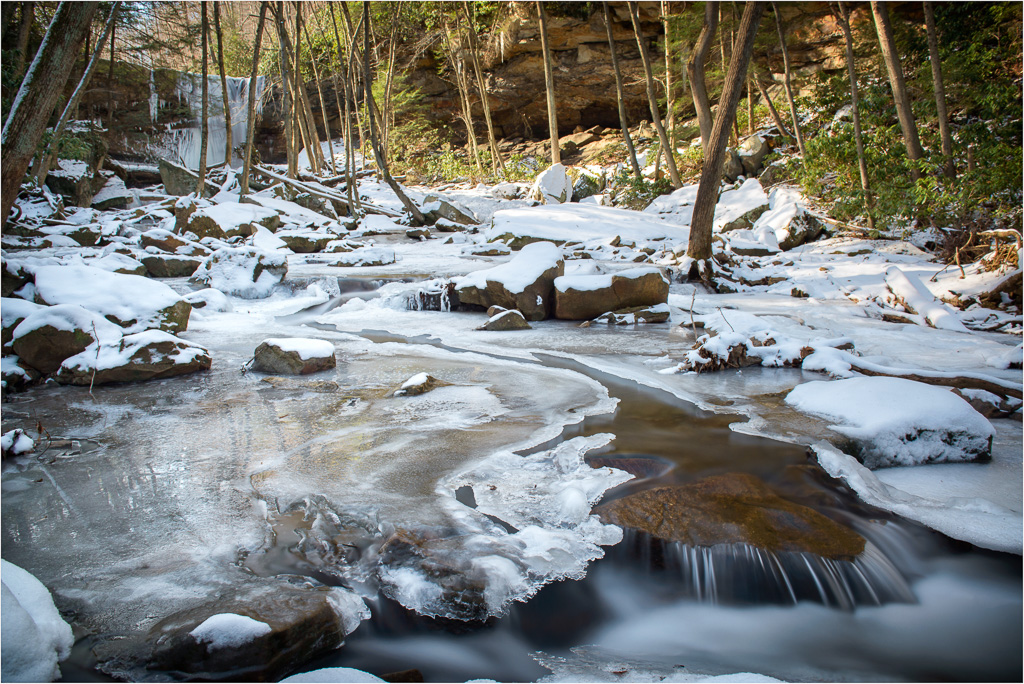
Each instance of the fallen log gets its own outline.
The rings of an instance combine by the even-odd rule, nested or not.
[[[331,201],[341,203],[345,208],[349,207],[347,198],[340,194],[313,187],[308,184],[298,180],[289,178],[285,175],[277,173],[259,165],[253,165],[252,172],[283,183],[299,191]],[[364,201],[360,203],[365,212],[383,215],[392,218],[400,218],[402,214]]]

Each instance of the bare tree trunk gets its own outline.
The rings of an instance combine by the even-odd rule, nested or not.
[[[337,172],[335,156],[327,112],[323,95],[319,70],[317,69],[315,56],[312,53],[312,41],[308,33],[308,26],[303,26],[307,42],[310,46],[311,58],[311,63],[314,74],[314,79],[316,84],[318,97],[321,109],[323,123],[330,153],[330,164],[332,175],[337,176]]]
[[[462,118],[467,130],[467,146],[474,161],[477,171],[482,175],[483,169],[475,134],[469,92],[464,63],[459,54],[459,50],[452,37],[446,20],[442,14],[442,26],[445,33],[449,54],[453,70],[455,73],[457,90],[459,94],[462,111]]]
[[[701,134],[702,148],[706,159],[709,149],[709,144],[713,121],[704,76],[704,66],[718,26],[719,8],[719,1],[710,1],[705,3],[705,14],[704,23],[696,45],[687,66],[687,71],[690,81],[692,94]]]
[[[254,43],[253,61],[248,88],[246,141],[243,162],[242,174],[240,182],[240,199],[245,197],[249,191],[249,180],[251,169],[251,161],[254,142],[256,98],[256,93],[258,78],[260,51],[266,16],[269,3],[265,0],[260,3],[260,11]]]
[[[691,276],[698,272],[705,281],[710,281],[711,276],[712,236],[713,220],[724,163],[729,131],[742,93],[742,84],[753,49],[754,40],[765,4],[761,2],[747,2],[740,23],[737,40],[732,55],[710,140],[709,150],[702,169],[691,224],[688,248],[688,255],[695,260]]]
[[[365,93],[367,104],[371,140],[376,160],[386,183],[389,185],[412,216],[417,225],[424,225],[426,220],[419,208],[411,201],[389,172],[380,144],[375,118],[372,114],[374,106],[372,88],[372,76],[369,57],[370,49],[370,26],[369,3],[364,0],[363,5],[363,22],[364,48],[363,52],[364,80]]]
[[[209,26],[207,10],[207,0],[202,0],[201,5],[201,45],[202,57],[201,76],[202,80],[201,109],[201,139],[199,167],[198,171],[199,175],[196,192],[197,197],[201,198],[204,192],[207,168],[208,128],[208,76]]]
[[[353,88],[353,97],[357,89],[356,86],[359,82],[359,70],[361,66],[360,56],[355,47],[359,32],[359,28],[363,21],[361,16],[358,26],[353,29],[352,21],[346,3],[342,2],[340,6],[346,21],[346,27],[349,43],[352,47],[350,55],[349,66]],[[367,135],[365,135],[365,129],[358,107],[354,107],[354,114],[359,134],[361,153],[365,161],[367,155]]]
[[[933,4],[930,0],[925,0],[924,5],[925,19],[937,112],[942,144],[942,153],[945,159],[944,170],[945,175],[951,179],[957,177],[953,155],[951,134],[945,96],[938,46]]]
[[[785,37],[785,33],[777,2],[772,2],[784,65],[784,85],[790,108],[792,121],[800,155],[806,159],[806,152],[798,114],[791,86],[791,75],[790,62]]]
[[[888,73],[898,117],[903,134],[908,156],[911,161],[911,172],[913,180],[919,180],[920,174],[917,163],[924,155],[905,82],[904,76],[897,50],[886,3],[872,0],[871,5],[881,49]]]
[[[753,79],[752,74],[748,73],[746,85],[747,89],[748,126],[748,135],[753,135],[755,131],[754,114],[754,106],[753,87],[752,83]]]
[[[278,35],[278,55],[281,72],[284,107],[284,122],[287,158],[287,176],[294,179],[297,175],[297,148],[300,143],[296,126],[295,110],[297,105],[295,101],[292,83],[290,62],[286,50],[285,33],[286,35],[284,5],[283,0],[278,0],[275,6],[271,6],[275,22],[275,28]]]
[[[220,22],[220,2],[214,0],[213,7],[214,27],[217,40],[217,55],[221,84],[226,135],[225,142],[225,164],[230,168],[233,152],[232,129],[229,95],[223,55],[223,39]]]
[[[107,126],[108,130],[113,130],[114,112],[113,100],[114,86],[115,41],[116,33],[116,23],[111,32],[110,39],[110,53],[108,75],[108,92],[107,109],[108,117]]]
[[[839,0],[840,24],[845,38],[847,67],[850,84],[854,131],[862,189],[865,197],[865,210],[867,217],[869,229],[873,230],[875,226],[873,214],[873,200],[864,150],[859,110],[859,98],[853,48],[853,40],[849,22],[849,14],[842,0]]]
[[[34,13],[35,3],[30,1],[21,3],[21,12],[18,36],[17,51],[14,74],[15,78],[21,78],[24,74],[25,66],[28,62],[28,45],[31,32],[31,28],[34,21]]]
[[[492,169],[496,174],[499,170],[503,177],[505,171],[505,166],[496,139],[487,92],[479,57],[479,48],[476,30],[467,3],[461,5],[468,24],[472,62],[483,107],[489,142],[492,154]]]
[[[38,166],[34,173],[40,186],[44,184],[49,173],[58,157],[59,143],[68,123],[98,64],[107,38],[116,20],[120,2],[114,2],[110,10],[110,15],[102,33],[98,39],[95,50],[74,92],[66,105],[53,133],[49,147],[36,157]]]
[[[62,2],[58,7],[41,44],[21,83],[0,134],[0,146],[2,202],[0,218],[6,221],[15,202],[26,172],[45,130],[49,113],[56,107],[97,8],[98,2]]]
[[[295,43],[294,47],[295,67],[293,72],[300,101],[302,106],[300,112],[301,120],[304,126],[307,140],[306,147],[311,169],[314,174],[319,175],[324,164],[323,152],[309,100],[306,86],[301,73],[302,8],[303,4],[297,0],[295,0]]]
[[[669,17],[669,0],[660,0],[660,5],[664,34],[665,81],[666,103],[666,124],[671,149],[675,150],[675,117],[674,108],[675,102],[673,86],[671,57],[672,53],[670,36],[671,36]]]
[[[554,90],[555,88],[549,43],[547,33],[547,21],[545,9],[542,0],[537,0],[537,5],[539,16],[540,31],[544,61],[549,130],[551,145],[551,164],[561,163],[561,158],[556,106]]]
[[[351,92],[350,74],[346,74],[344,78],[344,93],[345,103],[343,113],[343,133],[345,146],[346,195],[348,200],[350,214],[355,214],[360,208],[355,176],[355,152],[350,108]],[[341,54],[341,40],[333,3],[328,3],[338,50],[338,70],[344,69],[346,63]],[[340,97],[337,79],[337,71],[333,73],[336,99]],[[342,108],[339,100],[338,107],[341,114]]]
[[[625,108],[621,72],[612,31],[610,14],[607,2],[602,2],[602,7],[615,77],[620,125],[629,156],[631,166],[637,180],[643,176],[639,165],[629,131]]]
[[[650,57],[645,40],[642,35],[636,2],[630,1],[628,5],[645,72],[648,100],[653,122],[658,134],[664,153],[672,185],[676,188],[681,187],[681,183],[674,158],[674,153],[664,128],[657,103]]]
[[[775,124],[781,134],[788,137],[790,134],[782,119],[774,105],[767,91],[755,73],[754,80],[757,86],[761,96],[764,100],[767,106]]]

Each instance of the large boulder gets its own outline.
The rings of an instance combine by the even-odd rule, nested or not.
[[[342,254],[332,265],[342,267],[367,267],[388,265],[396,262],[395,249],[388,247],[364,246]]]
[[[183,196],[195,193],[198,186],[199,175],[180,165],[161,159],[159,163],[159,172],[166,192],[170,195]],[[214,187],[208,184],[204,189],[204,195],[208,197],[214,194]]]
[[[530,190],[528,197],[544,204],[556,204],[568,202],[572,199],[573,191],[573,181],[569,176],[565,167],[557,162],[539,174]]]
[[[749,178],[756,177],[762,167],[764,159],[770,150],[767,143],[764,138],[759,135],[753,135],[744,139],[741,143],[738,150],[738,155],[743,168],[743,174]]]
[[[133,191],[127,188],[123,180],[111,174],[110,177],[104,178],[105,182],[100,189],[92,198],[91,207],[101,211],[106,211],[127,208],[136,199]],[[104,175],[110,172],[103,172]]]
[[[505,310],[503,309],[491,315],[487,321],[476,329],[484,331],[509,331],[527,329],[532,328],[520,312],[516,310]]]
[[[36,300],[46,305],[77,304],[102,315],[131,333],[158,328],[174,334],[182,332],[186,329],[191,308],[176,292],[166,285],[142,276],[119,274],[80,264],[32,266],[35,280]]]
[[[94,195],[101,190],[107,181],[106,177],[95,173],[87,162],[67,159],[59,159],[57,167],[51,170],[46,180],[47,187],[67,199],[70,203],[78,206],[87,207],[91,205]]]
[[[13,331],[24,319],[35,312],[46,307],[23,299],[3,297],[0,301],[0,322],[2,322],[2,346],[7,347],[13,339]]]
[[[440,197],[436,195],[426,195],[421,211],[429,223],[435,223],[440,219],[446,219],[464,225],[478,225],[479,221],[473,212],[467,208],[449,200]]]
[[[118,345],[122,335],[121,329],[100,315],[74,303],[42,308],[26,316],[12,331],[12,348],[21,360],[44,375],[56,372],[66,359],[79,354],[98,341],[105,345]]]
[[[527,320],[542,320],[549,317],[553,309],[552,295],[555,279],[564,274],[564,262],[561,249],[550,242],[538,242],[524,246],[520,252],[509,261],[496,267],[471,273],[456,280],[457,291],[460,302],[488,308],[495,305],[510,309],[518,309]]]
[[[863,552],[866,542],[858,533],[806,506],[782,498],[760,478],[746,473],[730,473],[709,477],[689,484],[665,486],[644,490],[598,506],[594,511],[603,521],[641,532],[667,542],[676,542],[697,547],[711,547],[722,544],[746,544],[774,552],[806,552],[829,558],[849,560]]]
[[[825,230],[821,222],[807,212],[800,193],[796,190],[784,187],[777,187],[768,195],[769,207],[757,219],[753,225],[754,233],[769,231],[773,233],[780,249],[787,250],[817,239]]]
[[[282,240],[289,249],[296,253],[311,253],[323,251],[328,244],[336,240],[337,236],[330,233],[299,229],[279,230],[275,236]]]
[[[275,211],[255,204],[231,202],[226,202],[196,209],[188,218],[185,229],[201,238],[210,237],[221,239],[237,236],[248,236],[254,234],[256,225],[261,225],[273,231],[281,225],[280,215]]]
[[[150,330],[143,332],[124,336],[118,344],[112,345],[94,343],[80,353],[64,360],[57,373],[56,379],[60,384],[81,385],[96,385],[123,382],[135,382],[170,377],[210,369],[211,357],[206,349],[159,330]]]
[[[588,170],[577,167],[571,170],[569,175],[573,182],[572,201],[578,202],[589,197],[596,195],[605,189],[606,180],[603,176]]]
[[[216,251],[204,260],[191,278],[193,282],[217,289],[225,293],[248,299],[257,299],[269,296],[274,287],[285,278],[288,269],[287,256],[283,254],[266,252],[252,247],[232,248],[226,247]]]
[[[716,204],[713,222],[714,227],[722,232],[750,229],[762,214],[769,210],[770,204],[770,199],[756,178],[748,178],[738,188],[727,190],[720,195]]]
[[[167,254],[151,254],[142,258],[142,262],[149,277],[158,278],[188,277],[194,274],[202,262],[202,258]]]
[[[336,367],[335,349],[332,343],[324,340],[304,338],[273,338],[265,340],[256,348],[250,368],[257,371],[280,374],[308,374]]]
[[[726,155],[723,167],[723,176],[726,181],[731,183],[744,173],[744,168],[738,152],[731,148],[726,149]]]
[[[564,320],[589,320],[608,312],[667,303],[669,282],[657,268],[637,268],[623,271],[615,274],[564,276],[557,278],[554,282],[555,317]]]

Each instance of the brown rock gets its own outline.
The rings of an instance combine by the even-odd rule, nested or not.
[[[747,473],[731,473],[709,477],[691,484],[667,486],[641,491],[599,506],[594,510],[603,521],[646,533],[661,540],[705,547],[726,544],[744,543],[774,552],[808,552],[834,559],[850,559],[864,551],[865,540],[857,533],[810,508],[781,498],[761,479]]]
[[[499,269],[502,275],[507,274],[521,264],[523,269],[529,269],[536,259],[544,263],[550,263],[547,258],[553,254],[551,245],[540,242],[526,246],[511,262],[482,273],[486,285],[482,289],[474,285],[462,285],[457,290],[461,303],[475,305],[487,308],[496,305],[508,309],[518,309],[527,321],[536,321],[548,318],[553,307],[552,296],[554,289],[554,280],[564,274],[564,261],[560,257],[554,265],[539,274],[519,292],[513,292],[507,288],[500,275],[489,278],[488,274]],[[532,267],[531,271],[536,272],[537,267]],[[599,313],[608,310],[603,308]]]
[[[94,385],[125,382],[137,382],[154,379],[164,378],[206,370],[211,367],[212,360],[206,349],[159,331],[149,331],[123,337],[119,348],[130,353],[125,363],[114,367],[94,370],[88,363],[92,359],[85,359],[86,365],[73,364],[73,360],[62,365],[56,375],[57,383],[72,385]]]
[[[617,311],[634,307],[644,307],[667,302],[669,283],[658,269],[632,269],[610,276],[576,276],[555,282],[555,317],[564,320],[583,320],[592,319],[610,311]],[[594,283],[608,282],[607,285],[594,287],[587,283],[586,287],[580,287],[586,279],[594,279]]]
[[[149,276],[155,278],[186,277],[193,275],[201,263],[203,259],[191,257],[169,254],[165,255],[150,255],[141,259]]]
[[[324,370],[328,370],[336,367],[336,359],[333,350],[329,355],[315,356],[303,359],[298,352],[284,349],[272,339],[263,342],[256,348],[251,368],[257,371],[298,375],[304,375]]]
[[[478,328],[478,330],[493,331],[507,331],[527,329],[532,328],[520,312],[516,310],[508,310],[500,312],[488,319],[486,323]]]

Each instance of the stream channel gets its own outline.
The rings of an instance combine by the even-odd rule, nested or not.
[[[227,595],[272,602],[283,577],[303,577],[365,597],[371,615],[347,636],[344,647],[303,663],[301,670],[345,665],[381,675],[415,669],[428,681],[498,680],[653,681],[712,673],[755,672],[791,681],[1021,681],[1021,558],[974,548],[863,504],[817,466],[805,448],[729,429],[742,416],[707,412],[666,393],[594,370],[584,358],[538,353],[529,361],[460,350],[431,339],[360,330],[345,332],[313,321],[340,301],[254,324],[240,311],[190,325],[190,338],[211,348],[215,361],[210,373],[132,386],[38,388],[5,402],[2,430],[40,422],[54,439],[45,453],[6,466],[3,476],[3,557],[31,571],[53,590],[58,607],[76,621],[77,648],[62,668],[66,681],[179,677],[178,668],[156,669],[146,663],[145,634],[166,615]],[[622,542],[598,549],[602,533],[556,522],[574,503],[558,496],[537,499],[556,516],[537,526],[548,556],[565,553],[547,566],[519,557],[507,538],[523,528],[523,517],[504,513],[489,490],[543,486],[555,476],[541,469],[518,477],[507,470],[508,459],[542,457],[573,445],[591,467],[627,470],[633,480],[610,479],[601,506],[645,490],[740,477],[854,531],[867,541],[856,561],[827,559],[810,553],[764,552],[746,545],[689,546],[627,531]],[[526,578],[496,598],[487,592],[467,604],[477,619],[467,621],[436,592],[406,579],[421,570],[409,557],[381,552],[381,538],[400,529],[421,540],[444,539],[432,560],[458,568],[470,567],[483,548],[495,569],[518,568]],[[338,348],[339,369],[303,379],[273,379],[239,370],[262,338],[288,335],[330,338]],[[392,390],[420,371],[447,383],[419,397],[393,397]],[[743,373],[767,382],[800,371],[750,368]]]

